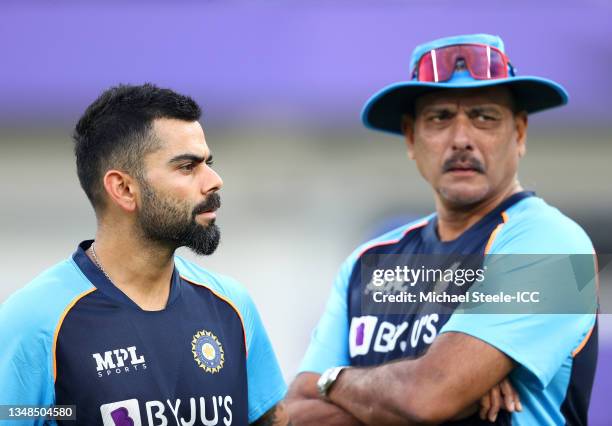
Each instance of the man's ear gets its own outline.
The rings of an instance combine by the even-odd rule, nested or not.
[[[519,158],[525,156],[527,147],[526,145],[527,141],[528,116],[526,111],[522,111],[515,114],[515,125],[516,129]]]
[[[131,212],[135,211],[137,206],[136,199],[137,185],[135,180],[128,174],[124,172],[116,170],[108,170],[103,177],[103,185],[111,203],[113,203],[126,212]]]
[[[409,114],[404,114],[402,117],[402,121],[401,125],[404,136],[408,154],[408,157],[413,160],[415,159],[414,152],[414,118]]]

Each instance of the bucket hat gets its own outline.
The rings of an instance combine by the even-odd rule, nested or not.
[[[385,87],[373,95],[365,104],[361,114],[362,120],[366,127],[402,135],[401,123],[403,114],[412,110],[415,99],[420,96],[434,91],[499,86],[506,86],[510,88],[519,109],[532,113],[566,104],[568,100],[568,93],[560,84],[548,79],[532,76],[520,76],[516,75],[513,65],[509,63],[510,70],[506,78],[480,79],[474,78],[468,70],[460,70],[454,71],[450,79],[445,81],[418,81],[416,73],[412,72],[411,79],[406,81],[397,82]],[[471,34],[442,38],[417,46],[411,55],[411,70],[416,70],[420,59],[424,55],[433,50],[449,46],[474,44],[490,46],[505,54],[503,39],[498,36],[486,34]]]

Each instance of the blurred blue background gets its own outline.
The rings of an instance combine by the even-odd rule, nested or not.
[[[219,251],[197,262],[240,279],[250,290],[263,315],[287,379],[293,378],[311,331],[322,311],[337,267],[356,245],[389,226],[430,212],[434,207],[430,191],[404,153],[402,140],[363,129],[358,116],[365,99],[385,85],[409,77],[409,56],[415,45],[437,37],[482,31],[503,36],[507,53],[520,74],[542,75],[564,84],[572,96],[567,107],[531,116],[528,154],[521,166],[521,182],[586,227],[600,253],[612,253],[610,218],[612,204],[611,131],[612,5],[606,0],[556,0],[500,2],[439,0],[369,1],[248,1],[132,1],[4,1],[0,7],[0,189],[2,193],[0,247],[3,276],[0,301],[47,267],[70,254],[80,240],[92,237],[96,221],[78,185],[71,149],[70,130],[84,109],[103,90],[115,84],[152,82],[193,96],[204,108],[203,126],[225,184],[219,221],[224,235]],[[612,391],[612,319],[602,315],[599,371],[592,400],[591,425],[609,425],[606,403]],[[602,273],[602,310],[611,312],[610,273]]]

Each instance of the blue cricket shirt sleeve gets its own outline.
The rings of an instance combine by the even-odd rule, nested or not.
[[[254,422],[283,399],[287,391],[287,387],[281,372],[275,353],[260,316],[252,299],[244,287],[232,279],[224,277],[229,289],[229,295],[239,310],[242,317],[246,336],[247,352],[248,412],[249,424]]]
[[[337,274],[323,314],[312,333],[310,343],[297,373],[307,372],[322,373],[327,369],[332,367],[350,365],[350,355],[349,340],[350,328],[348,310],[348,296],[350,279],[356,264],[362,254],[370,248],[386,242],[400,239],[408,230],[430,218],[426,217],[399,227],[363,244],[356,248],[342,264]]]
[[[46,271],[26,286],[7,299],[0,307],[0,405],[28,405],[51,406],[55,401],[53,354],[53,341],[57,326],[66,307],[79,291],[87,290],[87,285],[80,282],[71,288],[61,285],[64,279],[78,275],[73,264],[68,260]],[[0,425],[42,425],[44,421],[40,420],[20,420],[0,421]]]
[[[37,327],[36,313],[31,311],[37,308],[27,303],[27,296],[22,293],[16,293],[0,306],[0,405],[30,404],[35,405],[51,405],[53,401],[53,380],[49,365],[51,341],[52,337],[43,329]],[[11,421],[6,424],[19,424],[19,422]]]
[[[258,312],[249,297],[250,310],[245,311],[245,326],[247,333],[247,344],[248,350],[247,361],[248,399],[249,421],[253,422],[258,419],[267,411],[284,398],[287,388],[275,354]]]
[[[357,257],[353,254],[343,263],[336,277],[324,312],[311,336],[311,340],[298,372],[312,372],[321,374],[327,369],[335,366],[350,365],[348,341],[349,331],[347,303],[349,280]]]
[[[563,364],[589,335],[596,321],[596,298],[593,294],[592,310],[585,310],[578,313],[551,312],[516,314],[512,313],[498,314],[453,314],[440,332],[461,332],[480,339],[500,350],[533,375],[542,388],[546,387]],[[515,254],[556,255],[583,254],[590,257],[594,255],[593,247],[586,233],[576,224],[557,210],[544,204],[543,208],[513,212],[511,208],[508,213],[509,220],[502,227],[491,248],[490,254]],[[533,283],[536,291],[542,283]],[[593,277],[596,263],[592,261]],[[507,274],[516,272],[508,268]]]

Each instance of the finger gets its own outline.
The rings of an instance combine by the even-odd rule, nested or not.
[[[516,407],[516,401],[519,401],[518,395],[510,383],[508,379],[504,379],[500,384],[501,392],[503,396],[504,405],[506,410],[510,412],[514,412]]]
[[[491,406],[488,413],[488,418],[490,422],[495,422],[499,412],[501,404],[501,397],[499,385],[495,385],[489,392],[491,399]]]
[[[520,399],[520,395],[512,385],[509,379],[505,379],[504,381],[505,383],[506,384],[502,383],[502,391],[503,393],[505,388],[507,393],[508,392],[512,392],[514,402],[514,406],[516,411],[522,411],[522,405]]]
[[[487,416],[487,414],[491,405],[490,397],[489,393],[487,393],[481,398],[480,403],[480,410],[479,415],[482,420],[486,420]]]

